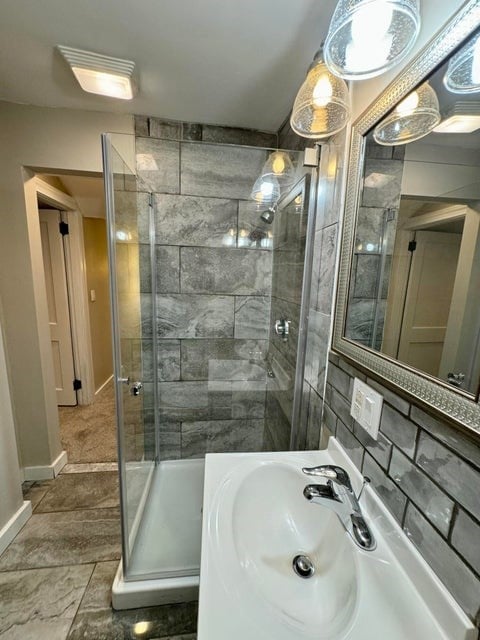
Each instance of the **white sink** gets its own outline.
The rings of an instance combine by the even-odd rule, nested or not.
[[[347,469],[355,486],[361,482],[360,477],[338,444],[333,440],[329,451],[244,454],[208,454],[206,460],[198,636],[198,640],[243,640],[315,638],[321,640],[381,640],[403,640],[417,638],[424,640],[469,640],[476,637],[474,628],[449,594],[442,586],[371,492],[366,506],[362,497],[362,507],[377,541],[376,551],[363,551],[348,537],[334,512],[305,500],[302,489],[313,480],[301,472],[302,467],[323,464],[337,464]],[[305,580],[294,572],[292,562],[297,554],[308,556],[315,568],[314,575]],[[429,594],[420,596],[414,581],[427,588]],[[402,567],[394,551],[402,557]]]

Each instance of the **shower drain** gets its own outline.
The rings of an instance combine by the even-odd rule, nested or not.
[[[296,555],[292,561],[292,565],[295,572],[298,576],[302,578],[307,579],[313,576],[315,571],[314,566],[312,562],[308,556],[302,555]]]

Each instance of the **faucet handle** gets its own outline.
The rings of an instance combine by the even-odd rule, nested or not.
[[[345,469],[335,465],[322,465],[314,467],[303,467],[301,471],[307,475],[327,478],[335,482],[340,485],[345,487],[351,491],[353,491],[349,476]]]
[[[362,495],[367,484],[371,483],[371,479],[367,476],[364,476],[362,486],[359,493],[357,497],[357,501],[360,501],[360,499]]]

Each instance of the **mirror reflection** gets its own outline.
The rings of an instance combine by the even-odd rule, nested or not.
[[[365,137],[363,183],[358,206],[355,239],[352,257],[345,337],[430,375],[470,394],[477,394],[480,377],[480,34],[475,35],[419,87],[405,98]]]

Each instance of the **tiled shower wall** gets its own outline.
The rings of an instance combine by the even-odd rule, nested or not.
[[[305,375],[302,417],[308,448],[325,447],[330,434],[334,434],[345,448],[358,468],[372,479],[371,485],[393,514],[408,536],[466,612],[478,625],[480,608],[480,444],[445,422],[431,415],[419,406],[357,370],[336,354],[329,354],[331,318],[334,305],[334,286],[345,177],[346,143],[348,136],[344,133],[322,147],[312,290],[307,347],[307,365]],[[363,379],[383,395],[384,402],[379,439],[375,443],[349,415],[353,376]]]
[[[249,131],[162,121],[152,118],[136,118],[137,172],[143,189],[153,193],[156,240],[157,312],[157,343],[159,351],[159,409],[161,458],[190,458],[216,451],[257,451],[263,448],[266,374],[264,362],[268,347],[272,265],[272,250],[263,243],[271,227],[262,222],[250,198],[251,189],[268,155],[267,150],[238,145],[276,146],[276,136]],[[143,274],[142,283],[145,310],[150,299],[148,274]],[[146,244],[141,248],[147,255],[150,247]]]

